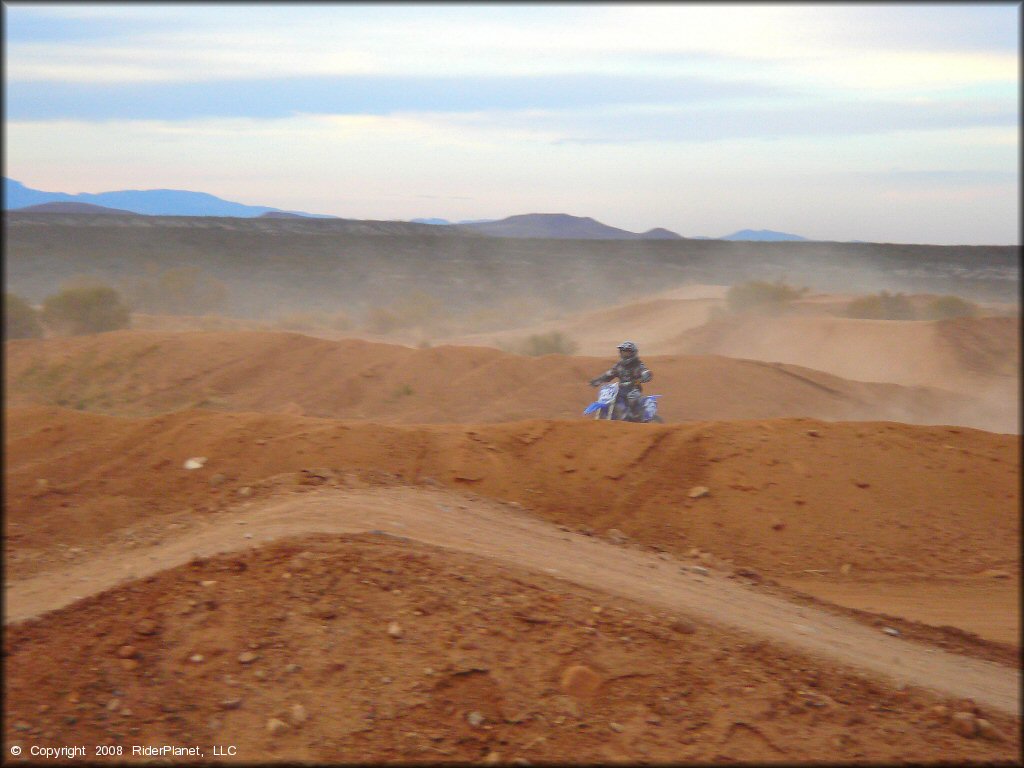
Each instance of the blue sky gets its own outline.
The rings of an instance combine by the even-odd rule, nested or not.
[[[160,188],[202,190],[233,201],[356,218],[500,218],[518,213],[567,212],[637,232],[660,226],[688,236],[721,236],[742,228],[783,230],[816,239],[939,244],[1019,244],[1020,4],[547,4],[51,3],[5,2],[5,175],[36,189],[71,193]]]

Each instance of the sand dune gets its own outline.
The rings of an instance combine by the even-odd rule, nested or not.
[[[909,385],[936,386],[965,391],[988,384],[1014,386],[1019,379],[1020,319],[1011,317],[965,318],[935,322],[919,321],[863,320],[834,317],[795,317],[748,317],[712,323],[683,332],[671,343],[676,353],[725,355],[731,357],[778,361],[808,367],[858,381],[880,381]]]
[[[682,331],[703,325],[709,318],[712,308],[722,304],[719,298],[675,298],[663,297],[630,302],[608,308],[578,313],[528,326],[493,332],[457,335],[443,338],[443,343],[454,345],[514,346],[517,342],[532,335],[561,333],[578,345],[575,354],[591,356],[614,355],[617,345],[627,338],[639,345],[645,355],[662,354],[671,350],[670,344]]]
[[[7,349],[7,396],[11,403],[59,404],[88,410],[142,415],[191,406],[228,410],[257,410],[337,418],[371,419],[386,423],[494,422],[531,418],[578,418],[595,393],[585,382],[611,365],[615,358],[553,355],[533,358],[504,353],[493,348],[444,346],[420,349],[348,339],[333,341],[291,333],[247,332],[182,333],[127,331],[84,337],[10,342]],[[842,420],[863,419],[970,426],[998,431],[1014,431],[1013,404],[930,388],[852,381],[797,366],[706,355],[646,356],[655,376],[647,391],[662,395],[662,415],[669,422],[708,419],[807,417]]]

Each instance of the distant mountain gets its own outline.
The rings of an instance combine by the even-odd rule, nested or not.
[[[807,238],[797,235],[767,230],[756,230],[744,229],[720,238],[721,240],[736,241],[805,241]]]
[[[495,221],[492,219],[463,220],[455,222],[442,218],[416,218],[409,221],[412,223],[416,223],[443,226],[453,225],[474,224]]]
[[[654,239],[677,240],[685,239],[680,235],[664,228],[654,228],[640,235],[640,238],[645,239]]]
[[[460,224],[459,228],[494,237],[517,238],[578,239],[611,240],[664,239],[682,239],[679,235],[664,229],[655,229],[642,234],[638,234],[603,224],[589,217],[578,217],[565,214],[535,214],[514,215],[498,221]]]
[[[74,202],[49,202],[13,209],[17,212],[31,213],[80,214],[95,214],[140,215],[130,211],[86,203]]]
[[[155,190],[128,190],[111,192],[71,194],[56,192],[46,192],[29,188],[17,181],[5,177],[3,193],[4,211],[52,202],[92,204],[139,214],[177,216],[207,216],[253,218],[269,212],[294,213],[313,218],[338,218],[334,216],[281,211],[275,208],[263,206],[251,206],[227,201],[207,193],[178,190],[159,189]]]

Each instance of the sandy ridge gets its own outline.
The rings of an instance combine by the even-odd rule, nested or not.
[[[679,563],[565,531],[509,506],[431,489],[397,487],[378,489],[333,489],[275,498],[251,508],[222,515],[193,532],[129,553],[112,569],[110,559],[100,558],[6,585],[6,623],[19,622],[69,604],[76,599],[108,589],[126,578],[141,578],[199,557],[245,548],[285,537],[316,532],[327,534],[376,532],[466,552],[544,572],[574,583],[684,612],[710,623],[720,623],[905,684],[971,699],[1008,713],[1019,712],[1021,673],[989,662],[966,658],[887,635],[841,617],[764,594],[712,572],[705,576],[680,569]]]

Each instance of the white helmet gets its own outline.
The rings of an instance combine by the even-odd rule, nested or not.
[[[631,341],[625,341],[617,347],[619,351],[621,360],[629,360],[635,358],[638,354],[638,349],[636,344]]]

